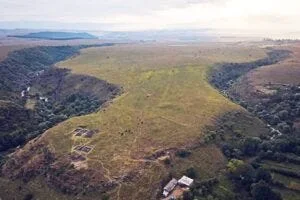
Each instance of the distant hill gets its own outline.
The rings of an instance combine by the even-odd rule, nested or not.
[[[12,35],[9,37],[27,38],[45,39],[52,40],[64,40],[83,39],[97,39],[97,37],[88,33],[82,32],[83,33],[65,32],[38,32],[34,33],[30,33],[25,35]]]

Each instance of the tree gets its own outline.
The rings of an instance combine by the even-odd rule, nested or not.
[[[272,177],[270,173],[264,169],[262,168],[260,168],[256,170],[256,182],[258,182],[262,180],[268,183],[272,180]]]
[[[278,115],[281,120],[285,120],[288,119],[289,115],[289,112],[287,110],[283,110],[279,112]]]
[[[277,125],[280,121],[280,119],[278,115],[274,114],[271,118],[270,123],[273,125]]]
[[[24,198],[22,199],[25,200],[32,200],[33,198],[33,194],[26,194]]]
[[[193,200],[193,194],[189,191],[184,191],[183,196],[183,200]]]
[[[256,155],[257,152],[259,148],[259,143],[260,145],[261,141],[259,138],[254,137],[252,138],[246,138],[244,142],[243,143],[243,148],[242,146],[243,152],[244,154],[248,156],[252,156]]]
[[[236,159],[232,159],[228,162],[227,167],[228,171],[232,174],[236,172],[237,171],[239,171],[237,170],[245,165],[244,161]]]
[[[251,185],[251,194],[255,200],[282,200],[281,195],[273,191],[272,190],[269,186],[265,181],[262,180],[257,183]]]
[[[188,157],[188,156],[192,153],[188,151],[183,149],[179,149],[181,150],[176,151],[175,155],[179,157],[184,158]]]
[[[242,186],[247,190],[251,189],[250,188],[250,186],[253,182],[255,178],[255,171],[253,167],[250,165],[243,162],[245,161],[235,159],[231,159],[233,160],[230,160],[227,166],[230,176],[233,180],[237,182],[237,184],[240,188]]]
[[[186,171],[186,176],[187,176],[194,179],[195,178],[197,177],[197,173],[195,169],[192,167],[190,169],[189,167]]]

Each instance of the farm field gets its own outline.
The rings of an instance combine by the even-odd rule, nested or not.
[[[226,166],[226,160],[219,148],[214,145],[199,146],[188,159],[174,158],[171,166],[166,166],[157,159],[151,159],[160,152],[165,154],[171,153],[176,149],[184,149],[194,146],[203,141],[207,126],[213,126],[215,119],[227,112],[243,109],[224,97],[207,82],[207,73],[215,63],[224,62],[243,62],[255,60],[265,57],[265,50],[250,46],[234,46],[220,43],[216,44],[171,45],[165,44],[119,45],[111,47],[91,48],[83,50],[79,56],[57,64],[58,67],[71,69],[74,74],[88,75],[122,86],[123,93],[99,111],[95,113],[84,116],[72,118],[48,130],[34,143],[41,143],[45,142],[58,158],[62,158],[74,151],[74,147],[80,145],[89,146],[93,149],[85,155],[87,159],[83,165],[85,169],[90,169],[102,174],[99,178],[104,182],[114,182],[118,185],[108,193],[111,199],[128,199],[153,198],[162,179],[169,173],[178,178],[190,167],[194,167],[198,171],[201,178],[209,178],[214,176]],[[84,127],[91,130],[98,130],[98,133],[89,138],[77,138],[72,131],[79,127]],[[24,151],[30,150],[30,144],[24,147]],[[123,176],[129,176],[129,181],[122,180]],[[41,192],[35,194],[38,198]]]

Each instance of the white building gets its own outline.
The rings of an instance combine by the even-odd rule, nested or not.
[[[25,97],[25,92],[24,89],[21,93],[21,97]]]
[[[172,192],[176,186],[178,182],[177,180],[173,178],[164,188],[163,192],[163,196],[166,197],[171,193],[169,192]]]
[[[183,176],[182,178],[178,180],[178,184],[185,187],[189,187],[193,184],[194,180],[186,176]]]

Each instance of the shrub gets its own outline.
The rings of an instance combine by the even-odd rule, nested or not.
[[[197,177],[197,171],[192,167],[187,169],[185,175],[186,173],[186,177],[187,176],[194,179],[195,178]]]
[[[184,191],[183,194],[183,200],[193,200],[193,194],[189,191]]]
[[[262,180],[268,183],[272,180],[272,177],[270,173],[264,169],[262,168],[260,168],[256,170],[256,182],[260,182],[258,181]]]
[[[257,153],[259,149],[259,145],[261,142],[262,141],[258,138],[254,138],[255,137],[251,138],[246,138],[242,145],[242,149],[244,154],[248,156],[253,156],[257,154],[255,153]]]
[[[166,165],[170,165],[171,164],[171,160],[168,158],[167,158],[163,160],[164,164]]]
[[[32,200],[34,196],[32,195],[34,194],[26,194],[24,198],[22,199],[25,200]]]
[[[107,195],[103,195],[102,200],[109,200],[109,196]]]
[[[287,110],[283,110],[279,112],[278,115],[280,119],[284,121],[284,120],[288,119],[289,115],[289,112]]]
[[[181,150],[176,151],[175,155],[179,157],[184,158],[188,157],[191,153],[191,152],[184,150],[181,149]]]

